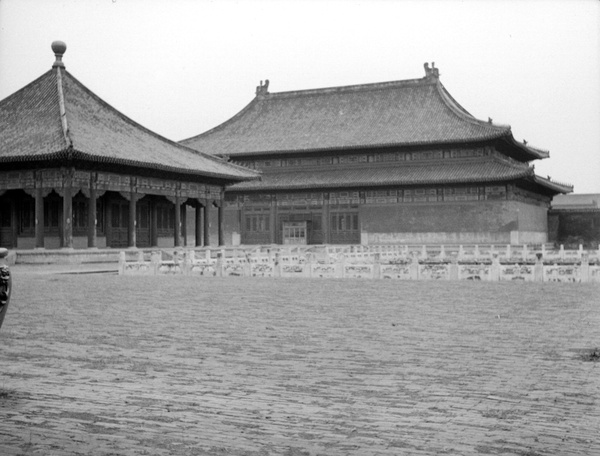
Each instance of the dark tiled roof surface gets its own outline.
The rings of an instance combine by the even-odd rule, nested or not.
[[[271,152],[286,152],[429,144],[481,141],[506,136],[512,137],[509,126],[499,126],[475,119],[452,98],[437,79],[420,79],[334,88],[275,93],[257,96],[250,104],[230,120],[211,130],[181,142],[200,151],[220,155],[232,155]]]
[[[257,177],[252,171],[195,151],[160,136],[146,129],[125,116],[100,99],[67,72],[61,69],[62,89],[68,132],[65,138],[60,113],[60,98],[57,70],[52,69],[24,88],[0,102],[0,129],[2,136],[0,143],[0,161],[53,160],[63,156],[66,150],[71,150],[71,155],[89,161],[167,170],[179,173],[201,175],[237,181]]]
[[[275,173],[263,173],[261,181],[246,182],[237,184],[231,187],[230,191],[271,190],[286,190],[328,188],[349,187],[370,187],[388,185],[417,185],[440,184],[455,184],[479,182],[496,182],[522,178],[533,175],[533,169],[524,164],[519,164],[493,160],[477,161],[460,161],[450,164],[415,164],[396,166],[362,166],[358,165],[333,167],[317,169],[303,169],[299,168],[288,171]]]
[[[50,71],[18,91],[0,102],[0,158],[6,160],[25,156],[29,157],[42,156],[58,151],[63,150],[67,147],[62,130],[59,107],[59,100],[56,79]]]

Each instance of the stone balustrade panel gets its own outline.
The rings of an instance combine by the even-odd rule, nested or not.
[[[353,279],[439,280],[527,281],[566,282],[600,282],[600,258],[597,251],[586,252],[581,249],[573,251],[543,249],[539,251],[517,246],[470,246],[411,249],[407,247],[391,249],[362,247],[339,247],[322,250],[294,248],[279,249],[222,249],[215,251],[207,250],[199,253],[192,250],[141,252],[137,255],[137,261],[125,261],[132,256],[121,251],[119,263],[119,273],[127,275],[182,274],[208,277],[219,276],[348,278]]]

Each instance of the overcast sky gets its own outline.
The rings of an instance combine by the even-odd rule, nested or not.
[[[232,117],[253,99],[259,80],[270,79],[269,91],[275,92],[418,78],[424,76],[423,63],[434,61],[445,87],[464,108],[477,118],[511,125],[516,140],[550,151],[550,158],[536,162],[536,173],[575,185],[575,193],[600,193],[600,0],[431,0],[419,1],[397,0],[376,1],[328,0],[300,1],[99,0],[0,0],[0,100],[13,93],[50,69],[54,59],[50,42],[61,39],[68,44],[64,60],[67,71],[108,103],[142,125],[170,139],[178,141],[199,134]]]

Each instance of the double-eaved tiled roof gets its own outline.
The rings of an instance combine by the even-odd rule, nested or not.
[[[452,98],[435,75],[429,73],[425,78],[390,82],[277,93],[269,93],[264,85],[258,88],[256,97],[240,112],[231,119],[211,130],[180,142],[197,150],[217,155],[228,156],[273,153],[289,153],[399,146],[430,145],[479,142],[505,138],[517,152],[515,158],[525,161],[547,157],[547,153],[516,143],[508,126],[501,126],[474,118]]]
[[[62,162],[67,159],[106,164],[116,167],[123,166],[168,171],[189,176],[203,176],[234,182],[256,178],[258,174],[244,167],[233,165],[213,156],[202,153],[160,136],[143,127],[116,110],[95,95],[62,67],[55,67],[30,84],[0,102],[0,162],[38,162],[51,167],[53,161]]]
[[[329,166],[316,169],[289,168],[284,171],[264,173],[260,181],[239,183],[231,187],[231,191],[246,191],[289,190],[339,188],[351,186],[364,187],[378,187],[391,185],[404,186],[437,184],[435,185],[473,183],[486,183],[515,180],[534,176],[533,168],[523,163],[493,158],[482,160],[457,160],[452,163],[413,163],[400,166],[383,166],[379,164],[361,164]]]

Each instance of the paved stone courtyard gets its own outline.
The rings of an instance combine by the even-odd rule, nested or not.
[[[593,361],[592,350],[600,346],[600,284],[514,283],[304,279],[196,278],[181,276],[136,277],[107,274],[58,274],[45,272],[45,268],[13,267],[14,295],[0,338],[0,455],[477,455],[600,455],[600,362]]]

